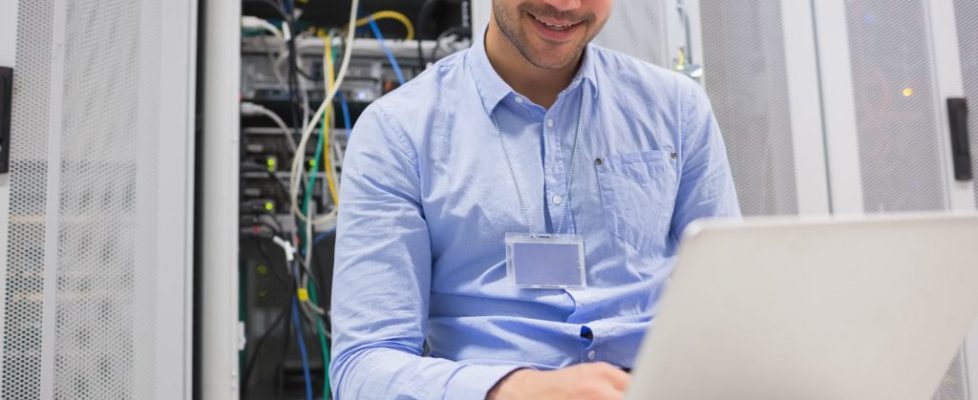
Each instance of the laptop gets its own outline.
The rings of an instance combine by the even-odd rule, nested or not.
[[[978,215],[944,216],[859,217],[818,220],[766,220],[742,222],[706,222],[690,227],[682,243],[678,264],[661,300],[660,309],[640,350],[626,399],[711,400],[861,399],[866,400],[931,399],[960,347],[971,322],[978,317]]]

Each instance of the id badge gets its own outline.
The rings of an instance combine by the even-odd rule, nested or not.
[[[505,238],[507,261],[507,274],[511,285],[520,288],[554,289],[577,288],[586,288],[586,274],[583,237],[576,235],[532,235],[520,233],[507,233]]]

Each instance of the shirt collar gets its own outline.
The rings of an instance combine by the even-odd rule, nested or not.
[[[491,115],[500,102],[512,94],[516,93],[497,73],[489,61],[485,44],[485,34],[488,24],[481,34],[476,38],[470,51],[466,57],[466,61],[480,95],[484,107],[487,113]],[[573,90],[579,87],[583,81],[591,85],[593,96],[597,96],[598,88],[596,80],[596,75],[594,55],[596,52],[593,44],[588,44],[584,52],[582,64],[567,90]]]

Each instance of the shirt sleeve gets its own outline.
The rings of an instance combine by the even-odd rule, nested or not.
[[[428,315],[432,259],[429,233],[422,206],[418,158],[403,132],[378,104],[373,104],[363,113],[352,133],[344,162],[337,235],[331,314],[333,333],[333,356],[330,366],[334,399],[483,399],[495,383],[518,367],[471,365],[423,356],[423,346]]]
[[[741,218],[738,200],[722,135],[708,98],[702,87],[691,80],[687,80],[681,85],[684,89],[683,114],[681,129],[681,173],[676,205],[671,228],[675,238],[680,239],[687,226],[695,220],[703,218]]]

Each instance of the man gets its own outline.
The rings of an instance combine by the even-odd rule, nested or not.
[[[670,273],[680,234],[692,220],[707,217],[737,217],[739,212],[723,143],[706,97],[693,80],[589,44],[607,21],[614,0],[493,0],[493,20],[471,49],[444,59],[417,78],[369,107],[354,128],[345,160],[332,303],[334,355],[330,370],[337,399],[507,399],[620,398],[626,388],[639,345],[656,312],[657,299]],[[558,244],[547,233],[567,240]]]

